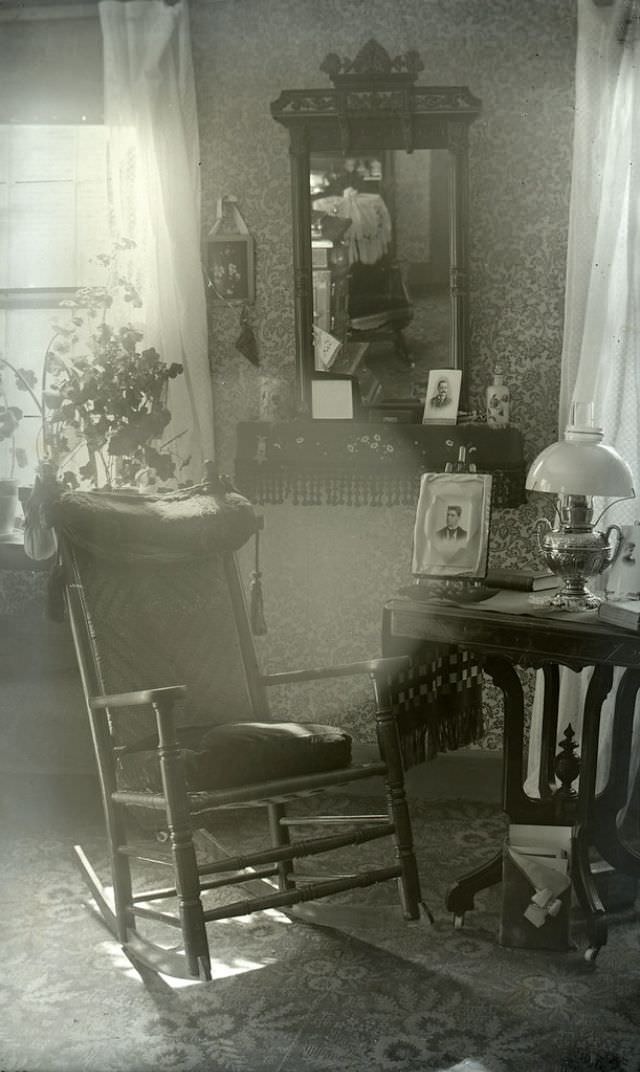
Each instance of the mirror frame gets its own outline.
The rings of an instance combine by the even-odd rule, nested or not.
[[[311,233],[310,153],[341,151],[345,155],[359,155],[376,150],[448,149],[449,153],[450,343],[451,367],[462,370],[461,407],[468,407],[468,127],[480,112],[481,102],[464,86],[422,86],[413,84],[424,66],[417,52],[409,51],[393,60],[378,42],[371,38],[352,60],[330,53],[319,67],[333,81],[334,89],[285,89],[271,105],[271,116],[289,130],[293,223],[293,250],[297,393],[297,406],[302,413],[310,414],[311,383],[315,368],[313,341],[313,307]]]

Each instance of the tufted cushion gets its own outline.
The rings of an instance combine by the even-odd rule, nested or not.
[[[344,768],[351,763],[351,737],[341,730],[330,726],[311,724],[241,722],[214,726],[188,726],[178,728],[176,732],[183,759],[188,790],[192,792],[232,788],[241,785]],[[146,738],[121,754],[118,761],[120,788],[138,791],[163,792],[155,738]]]

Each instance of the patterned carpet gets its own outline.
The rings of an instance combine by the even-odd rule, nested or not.
[[[0,1018],[0,1068],[5,1072],[264,1072],[443,1072],[459,1068],[468,1072],[640,1072],[640,954],[637,925],[632,911],[613,918],[609,940],[593,971],[576,951],[568,954],[514,951],[498,946],[499,889],[483,893],[461,931],[454,930],[444,907],[445,890],[456,876],[486,860],[504,836],[504,819],[491,804],[417,802],[412,806],[424,895],[436,917],[435,925],[402,921],[391,884],[359,893],[359,906],[348,909],[353,893],[339,904],[340,929],[314,926],[272,912],[217,924],[212,945],[215,977],[213,983],[177,986],[156,977],[143,981],[83,904],[83,887],[71,863],[71,838],[63,833],[10,839],[3,850]],[[104,840],[88,816],[78,833],[94,861],[104,855]]]

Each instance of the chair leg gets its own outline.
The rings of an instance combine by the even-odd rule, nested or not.
[[[404,776],[397,728],[395,720],[390,710],[377,711],[376,720],[378,740],[381,754],[387,766],[385,784],[389,814],[395,824],[395,833],[394,838],[398,859],[402,872],[399,882],[402,907],[405,918],[413,920],[420,918],[421,895],[419,875],[413,846],[412,829],[404,783]]]
[[[286,815],[286,809],[283,803],[268,803],[268,811],[269,825],[272,845],[276,848],[289,845],[291,840],[288,827],[280,822]],[[292,861],[282,861],[277,863],[278,873],[278,886],[280,890],[287,890],[295,888],[295,882],[292,877],[293,871]]]
[[[132,899],[132,878],[129,858],[118,852],[118,847],[126,844],[127,840],[126,828],[123,816],[117,807],[112,802],[108,788],[103,786],[102,791],[105,822],[108,841],[117,937],[121,944],[125,944],[131,931],[135,931],[135,920],[131,911]],[[91,868],[84,853],[76,853],[78,861],[85,872],[85,879],[90,886],[99,880]],[[94,896],[104,916],[104,894],[101,898],[94,892]]]
[[[170,844],[174,862],[176,887],[178,896],[178,913],[180,918],[185,952],[190,971],[194,977],[210,979],[210,956],[202,903],[198,865],[191,825],[189,806],[182,767],[182,762],[170,710],[166,712],[161,704],[154,704],[158,722],[160,767],[167,805],[166,810]]]

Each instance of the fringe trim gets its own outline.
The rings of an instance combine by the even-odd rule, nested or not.
[[[388,473],[356,473],[338,469],[331,471],[315,472],[310,469],[279,468],[269,471],[265,465],[253,466],[238,462],[236,466],[236,480],[242,491],[253,503],[275,505],[290,501],[294,505],[308,506],[319,505],[377,506],[415,506],[419,492],[420,472],[410,476]],[[523,502],[524,470],[493,470],[492,505],[499,508],[519,505]]]
[[[418,712],[411,712],[411,718],[408,712],[400,712],[399,721],[400,745],[404,768],[408,769],[434,758],[438,753],[456,750],[478,742],[482,738],[484,731],[483,705],[481,698],[464,709],[452,710],[450,705],[433,704],[425,718],[417,718]]]

